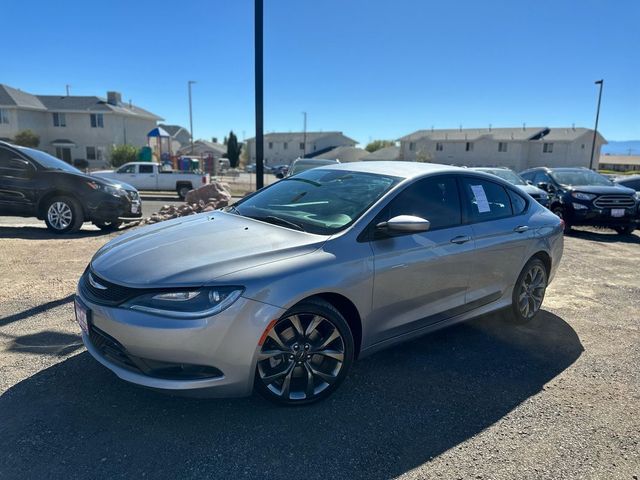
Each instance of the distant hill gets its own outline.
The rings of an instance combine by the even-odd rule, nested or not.
[[[632,155],[640,155],[640,140],[631,140],[627,141],[611,141],[606,145],[602,146],[602,154],[628,155],[629,153]]]

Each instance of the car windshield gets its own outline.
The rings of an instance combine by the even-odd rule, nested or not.
[[[26,154],[38,163],[43,168],[49,170],[59,170],[76,173],[82,173],[80,170],[65,162],[42,151],[26,147],[15,147]]]
[[[526,185],[526,182],[518,175],[514,172],[510,170],[506,169],[481,169],[480,171],[492,174],[501,178],[514,185]]]
[[[603,176],[590,170],[558,170],[550,172],[553,179],[561,185],[576,186],[586,185],[607,186],[613,185],[610,180]]]
[[[401,180],[397,177],[375,174],[342,170],[322,169],[313,169],[280,181],[235,204],[227,210],[245,216],[293,229],[324,235],[330,235],[347,227],[363,214],[370,206]]]

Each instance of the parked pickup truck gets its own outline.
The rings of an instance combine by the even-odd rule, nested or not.
[[[139,162],[129,162],[114,171],[110,170],[98,171],[91,173],[95,176],[125,182],[139,190],[144,191],[166,191],[175,190],[181,198],[185,197],[187,192],[208,183],[210,179],[208,174],[192,173],[188,172],[164,171],[159,163]]]

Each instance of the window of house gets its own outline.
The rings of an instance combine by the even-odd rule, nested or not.
[[[544,143],[543,146],[543,152],[546,153],[552,153],[553,151],[553,143]]]
[[[52,112],[53,120],[53,125],[56,127],[66,127],[66,115],[67,114],[63,113],[54,112],[53,114]]]
[[[475,178],[462,178],[462,184],[466,197],[466,209],[470,222],[479,222],[491,220],[495,220],[512,216],[512,212],[511,201],[505,188],[495,183],[488,181]]]
[[[268,142],[268,147],[269,149],[273,149],[273,142]]]
[[[474,142],[466,142],[465,149],[465,151],[470,152],[468,151],[473,151],[474,144],[472,143]]]
[[[4,109],[0,108],[0,124],[9,124],[9,122],[8,113],[6,109]]]
[[[96,150],[97,161],[103,161],[105,158],[104,154],[105,150],[105,147],[97,147]]]
[[[103,114],[90,114],[91,127],[94,128],[103,128],[104,126]]]
[[[436,151],[443,151],[443,144],[439,142],[437,142],[436,145]]]
[[[409,142],[409,151],[414,151],[415,147],[415,143],[413,142]]]
[[[300,142],[300,150],[304,150],[305,149],[305,145],[304,142]]]
[[[284,142],[283,147],[285,150],[288,149],[288,143],[286,142]]]
[[[70,164],[71,164],[71,149],[67,147],[58,147],[60,146],[56,147],[56,157]]]
[[[584,151],[585,147],[585,144],[583,144],[585,143],[581,144],[581,149],[583,149]]]
[[[461,211],[460,200],[455,178],[451,177],[438,177],[418,181],[405,189],[388,205],[386,214],[389,219],[399,215],[413,215],[429,220],[431,225],[430,230],[455,226],[461,224]]]
[[[139,165],[139,173],[142,174],[152,174],[153,172],[153,165]]]
[[[498,147],[498,152],[507,152],[507,143],[505,142],[499,142]]]
[[[87,160],[96,160],[96,148],[87,146],[86,149],[86,154]]]

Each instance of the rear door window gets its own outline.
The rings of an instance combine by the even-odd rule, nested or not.
[[[153,165],[140,165],[139,168],[139,173],[144,174],[148,174],[153,173]]]
[[[525,212],[527,205],[527,201],[520,195],[512,190],[508,190],[512,206],[513,214],[515,215],[519,215]]]
[[[510,197],[505,188],[498,184],[486,180],[474,178],[464,177],[461,182],[465,198],[465,210],[469,221],[473,223],[500,219],[509,217],[513,215]]]

